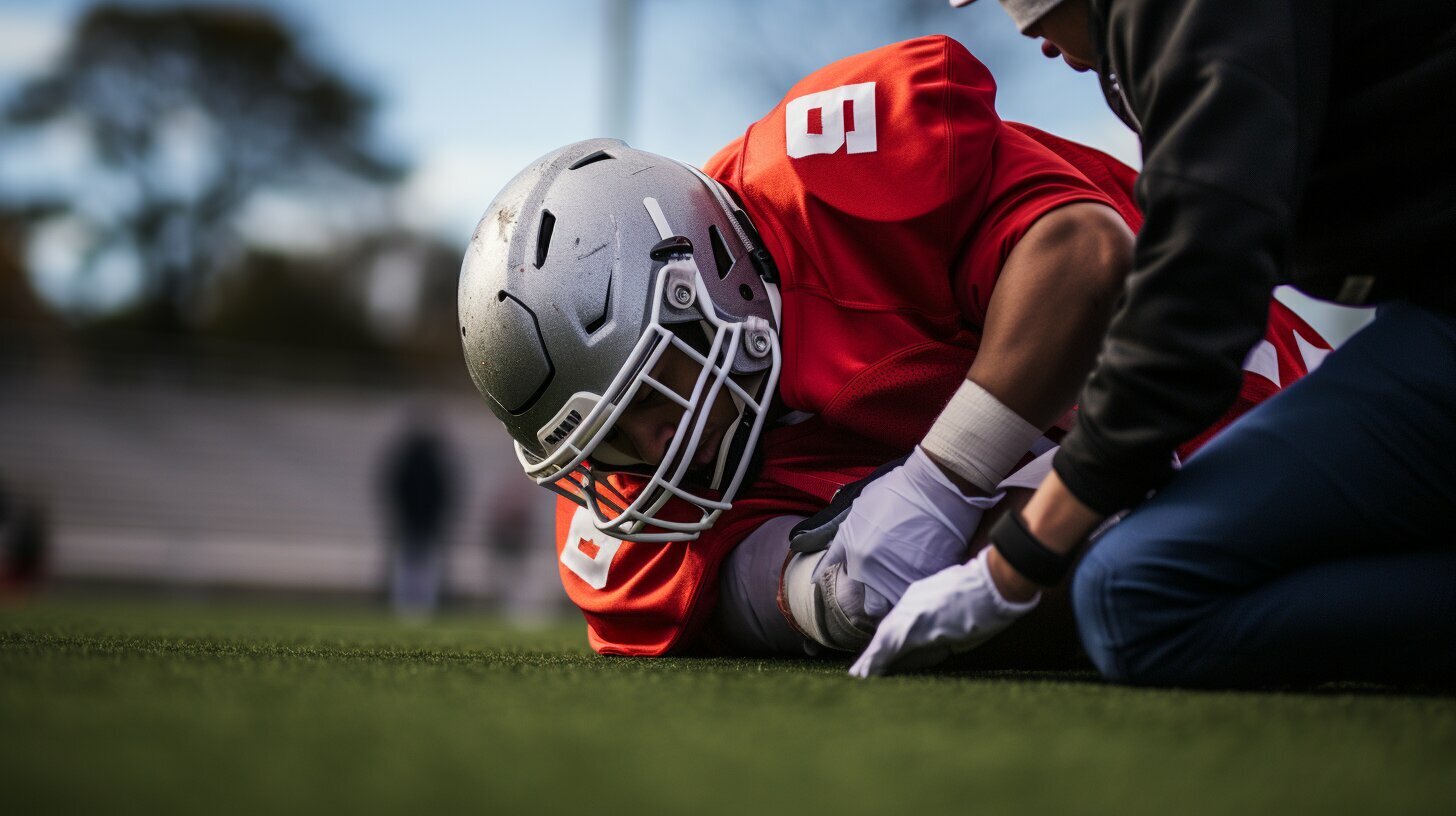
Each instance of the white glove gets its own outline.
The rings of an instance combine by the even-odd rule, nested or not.
[[[813,575],[816,583],[823,572],[843,562],[847,577],[864,585],[864,612],[874,619],[885,615],[913,582],[961,562],[985,509],[994,506],[1003,495],[966,497],[918,445],[907,460],[864,488],[850,508]]]
[[[869,645],[849,670],[850,675],[861,678],[883,674],[892,669],[921,668],[938,663],[954,653],[964,652],[985,642],[1034,608],[1041,597],[1039,593],[1026,603],[1015,603],[1005,600],[996,587],[987,567],[988,546],[972,562],[947,568],[910,586],[893,610],[883,619]]]

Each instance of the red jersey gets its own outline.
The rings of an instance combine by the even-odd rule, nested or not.
[[[994,283],[1009,252],[1036,220],[1054,208],[1083,200],[1114,207],[1135,231],[1142,223],[1132,197],[1134,171],[1095,150],[996,117],[993,78],[958,42],[937,35],[899,43],[834,63],[799,81],[773,111],[709,161],[704,170],[737,193],[781,271],[783,363],[777,392],[785,410],[813,416],[800,424],[769,429],[760,438],[762,468],[715,525],[695,541],[664,544],[621,542],[594,530],[588,511],[562,498],[558,511],[558,549],[564,588],[586,616],[591,646],[602,654],[655,655],[704,643],[703,626],[716,601],[718,566],[729,552],[764,521],[784,514],[808,515],[821,509],[840,487],[911,451],[972,366]],[[1304,373],[1300,359],[1283,356],[1297,341],[1270,343],[1288,380]],[[1230,418],[1278,389],[1278,383],[1248,392]],[[1299,321],[1307,343],[1324,343]],[[1299,320],[1279,306],[1275,319]]]

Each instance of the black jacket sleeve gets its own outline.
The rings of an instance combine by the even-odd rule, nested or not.
[[[1288,261],[1294,217],[1308,156],[1303,155],[1300,111],[1320,108],[1308,95],[1328,91],[1301,80],[1300,61],[1319,49],[1320,31],[1300,31],[1294,0],[1113,0],[1102,19],[1107,55],[1142,126],[1144,166],[1136,192],[1146,220],[1136,242],[1134,265],[1094,370],[1083,391],[1077,422],[1053,464],[1060,477],[1083,502],[1106,515],[1136,503],[1171,474],[1172,450],[1216,420],[1235,399],[1242,379],[1242,359],[1263,334],[1272,289]]]

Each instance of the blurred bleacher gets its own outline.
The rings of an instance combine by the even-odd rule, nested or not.
[[[250,588],[329,593],[378,593],[386,580],[387,536],[378,483],[381,458],[411,407],[427,402],[454,450],[461,502],[449,535],[447,597],[471,602],[488,599],[525,614],[550,613],[559,603],[550,526],[551,495],[529,484],[520,473],[506,436],[479,397],[466,387],[400,382],[398,377],[370,377],[367,364],[344,358],[303,361],[304,354],[262,367],[245,350],[212,348],[171,355],[131,347],[42,360],[12,345],[0,359],[0,478],[40,504],[48,525],[48,571],[53,580],[196,588]],[[519,574],[489,551],[490,514],[512,501],[531,505],[531,548]],[[306,370],[329,371],[327,379],[297,376]]]

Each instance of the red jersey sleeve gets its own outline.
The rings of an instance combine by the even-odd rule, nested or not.
[[[1007,121],[1006,126],[1029,137],[1068,163],[1109,199],[1113,207],[1135,233],[1141,228],[1143,216],[1135,201],[1135,186],[1138,176],[1137,171],[1106,153],[1021,123]]]
[[[979,177],[985,196],[984,204],[977,212],[976,224],[966,226],[969,239],[955,278],[955,299],[962,313],[975,325],[984,325],[992,290],[1011,251],[1036,221],[1053,209],[1075,202],[1096,202],[1116,209],[1126,220],[1137,211],[1123,212],[1111,196],[1057,151],[1014,126],[1002,122],[994,145],[986,158],[986,167],[959,170],[963,175]],[[1123,180],[1107,175],[1107,183],[1118,190]],[[1076,150],[1097,153],[1078,144]],[[1130,192],[1131,176],[1125,179]]]

